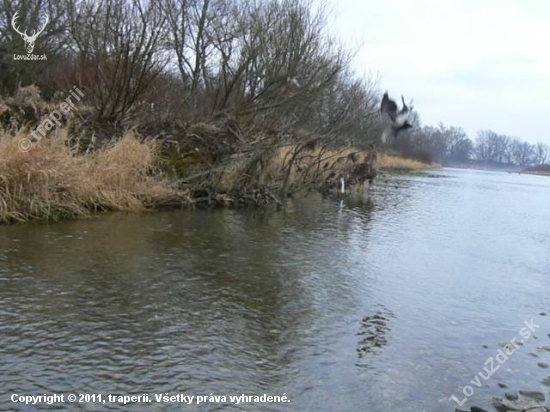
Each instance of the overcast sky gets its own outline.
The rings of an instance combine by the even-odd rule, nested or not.
[[[480,129],[491,129],[499,133],[516,136],[533,143],[540,141],[550,144],[550,0],[375,0],[329,0],[336,31],[348,44],[359,46],[359,51],[355,63],[357,70],[379,77],[379,86],[398,99],[402,93],[408,101],[411,97],[424,125],[434,125],[440,122],[463,127],[472,139]]]

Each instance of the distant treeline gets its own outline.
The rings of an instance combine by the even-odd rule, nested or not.
[[[515,137],[499,134],[491,130],[483,130],[478,132],[475,140],[470,139],[462,128],[440,124],[436,127],[430,126],[419,127],[417,121],[417,127],[411,131],[402,135],[392,143],[392,148],[409,155],[435,161],[442,164],[465,164],[472,163],[494,167],[526,167],[547,164],[550,160],[550,146],[543,143],[531,144]]]

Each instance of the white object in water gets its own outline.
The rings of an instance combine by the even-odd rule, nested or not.
[[[340,180],[341,186],[341,192],[342,194],[345,193],[345,182],[343,176]]]

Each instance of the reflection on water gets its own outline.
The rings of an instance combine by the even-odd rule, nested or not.
[[[472,405],[489,405],[492,396],[503,394],[497,383],[506,383],[509,388],[541,390],[545,374],[535,363],[550,359],[550,352],[529,356],[541,343],[548,344],[549,318],[537,315],[550,309],[547,298],[550,291],[550,178],[448,169],[440,172],[445,178],[411,177],[375,186],[369,198],[324,199],[315,196],[291,205],[286,212],[269,213],[223,210],[174,211],[144,215],[114,215],[87,221],[0,227],[0,408],[26,409],[10,402],[7,394],[76,393],[131,394],[147,393],[224,394],[288,394],[291,404],[262,404],[261,410],[376,411],[452,411],[456,407],[446,399],[462,390],[499,348],[498,344],[516,337],[525,320],[535,317],[541,326],[537,338],[527,342],[499,371],[472,395]],[[182,409],[182,404],[132,404],[131,410]],[[258,405],[206,405],[195,410],[245,409],[258,411]],[[366,331],[384,345],[365,352]],[[365,326],[365,318],[372,320],[379,314],[388,325]],[[122,409],[117,403],[95,409]]]

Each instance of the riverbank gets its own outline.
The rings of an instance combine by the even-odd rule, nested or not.
[[[96,106],[81,104],[77,106],[78,112],[65,113],[62,108],[68,104],[59,97],[44,100],[37,86],[18,87],[13,97],[0,98],[0,224],[34,220],[60,220],[109,211],[139,211],[161,207],[232,206],[281,207],[287,198],[304,191],[337,192],[343,178],[347,188],[362,184],[375,178],[377,172],[375,139],[360,141],[361,149],[350,137],[351,130],[336,130],[332,127],[298,126],[295,120],[289,123],[279,119],[269,124],[258,114],[239,115],[235,112],[208,116],[204,115],[185,121],[174,116],[163,118],[153,116],[143,107],[143,116],[121,123],[109,118],[104,118]]]
[[[128,133],[121,139],[97,149],[89,150],[83,153],[72,145],[67,129],[61,128],[50,138],[39,141],[27,153],[21,150],[20,143],[27,135],[0,135],[0,222],[5,224],[35,220],[59,220],[79,218],[110,211],[136,212],[165,207],[226,206],[236,207],[253,206],[281,206],[285,198],[301,191],[337,192],[340,186],[340,178],[344,177],[347,187],[362,185],[375,178],[379,170],[385,173],[405,173],[418,172],[438,167],[392,154],[379,153],[372,147],[367,152],[348,148],[339,150],[293,144],[253,153],[236,153],[229,156],[215,167],[204,163],[198,155],[191,159],[186,153],[175,153],[173,149],[164,147],[162,141],[147,139],[137,133]]]
[[[318,131],[314,133],[295,126],[270,129],[252,122],[238,123],[230,117],[196,123],[142,121],[124,132],[109,124],[96,124],[97,111],[88,106],[80,106],[78,116],[61,117],[58,127],[39,129],[48,133],[42,138],[36,130],[55,113],[56,103],[42,100],[38,88],[31,86],[18,89],[14,97],[5,99],[0,111],[0,125],[4,131],[0,133],[0,223],[71,219],[109,211],[135,212],[165,207],[226,206],[282,207],[286,199],[300,192],[317,191],[325,193],[338,193],[343,177],[346,189],[356,188],[374,180],[379,171],[390,174],[405,174],[424,171],[438,166],[403,157],[396,153],[379,153],[374,139],[356,145],[338,134]]]
[[[79,142],[74,144],[67,129],[61,128],[50,137],[37,142],[29,151],[22,151],[21,142],[30,137],[28,133],[14,135],[0,134],[0,223],[10,223],[34,220],[55,220],[71,219],[109,211],[131,211],[135,212],[165,207],[224,206],[280,206],[285,198],[301,191],[316,190],[325,192],[338,190],[341,176],[349,186],[360,185],[376,176],[376,150],[360,151],[348,148],[338,150],[312,144],[306,145],[289,144],[254,151],[233,153],[215,163],[204,159],[210,154],[205,148],[198,148],[190,153],[158,139],[148,139],[135,132],[128,132],[120,139],[97,148],[90,146],[82,153]]]

